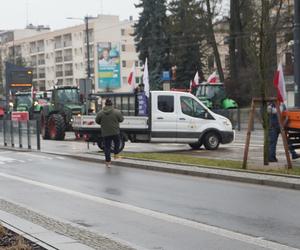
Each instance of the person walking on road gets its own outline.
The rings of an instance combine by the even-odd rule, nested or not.
[[[111,161],[111,146],[112,140],[114,143],[114,154],[115,158],[118,158],[119,149],[120,145],[120,129],[119,125],[122,121],[123,123],[124,118],[119,110],[114,108],[111,100],[110,99],[106,99],[105,103],[105,107],[99,112],[98,112],[95,120],[97,124],[101,125],[101,134],[104,140],[105,163],[107,167],[110,167]]]

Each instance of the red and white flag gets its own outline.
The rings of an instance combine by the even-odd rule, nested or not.
[[[31,98],[34,99],[35,99],[35,90],[33,86],[31,88]]]
[[[274,85],[277,91],[277,98],[280,103],[283,103],[286,99],[286,90],[284,77],[282,65],[280,64],[279,64],[276,72],[274,78]]]
[[[134,63],[131,69],[127,80],[128,84],[132,86],[133,90],[135,87],[135,65]]]
[[[198,70],[195,75],[193,80],[192,81],[192,87],[195,87],[199,85],[199,77]]]
[[[207,82],[210,83],[217,83],[218,77],[217,76],[217,72],[215,71],[208,77]]]
[[[150,93],[149,79],[148,66],[148,59],[146,58],[144,66],[143,79],[143,81],[145,94],[149,99]]]

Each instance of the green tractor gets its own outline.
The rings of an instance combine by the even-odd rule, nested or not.
[[[28,112],[29,114],[30,119],[37,119],[39,116],[40,112],[42,109],[42,105],[40,101],[41,101],[45,93],[41,92],[35,93],[33,98],[31,92],[17,92],[14,96],[13,107],[13,111],[24,112]]]
[[[66,86],[60,86],[52,89],[51,92],[51,98],[49,104],[44,106],[41,113],[41,131],[43,139],[64,140],[66,131],[72,131],[72,117],[75,115],[81,115],[84,111],[84,107],[80,99],[80,95],[78,87]]]
[[[230,99],[226,96],[225,88],[223,83],[201,83],[197,88],[195,96],[204,104],[210,109],[234,109],[238,108],[238,104],[234,100]]]

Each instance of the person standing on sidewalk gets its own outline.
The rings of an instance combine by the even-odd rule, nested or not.
[[[272,104],[269,104],[267,110],[270,118],[269,121],[269,162],[278,162],[278,160],[276,157],[276,148],[278,139],[280,132],[280,125],[278,120],[276,107],[274,103],[270,103]],[[291,144],[288,139],[289,149],[290,153],[292,157],[292,159],[297,159],[300,157],[295,150]],[[280,108],[282,112],[286,110],[286,108],[285,104],[281,104]],[[287,122],[287,120],[283,122],[285,127],[287,123]]]
[[[95,120],[97,124],[101,125],[101,134],[104,140],[105,163],[107,167],[110,167],[111,161],[111,146],[112,140],[114,143],[114,154],[115,158],[118,158],[119,149],[120,145],[120,129],[119,125],[122,121],[123,123],[124,118],[119,110],[114,108],[111,100],[110,99],[106,99],[105,103],[105,107],[99,112],[98,112]]]

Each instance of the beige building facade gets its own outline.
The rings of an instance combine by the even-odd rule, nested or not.
[[[2,63],[9,59],[16,62],[21,59],[26,66],[33,68],[33,82],[35,87],[39,90],[44,90],[49,89],[56,85],[78,86],[80,79],[87,79],[88,58],[86,38],[86,26],[82,18],[82,24],[54,31],[46,31],[38,32],[32,35],[32,31],[23,30],[23,35],[14,36],[13,40],[6,40],[2,39],[0,47]],[[117,88],[109,89],[110,91],[123,92],[132,91],[132,85],[127,84],[127,79],[133,64],[136,66],[135,73],[135,78],[137,85],[140,81],[141,77],[141,70],[143,63],[139,61],[135,48],[132,34],[134,21],[130,20],[120,21],[118,16],[110,15],[99,15],[97,18],[88,18],[88,30],[90,58],[90,72],[95,92],[106,91],[99,86],[99,67],[98,63],[99,59],[99,44],[117,44],[119,49],[120,63],[120,84]]]

